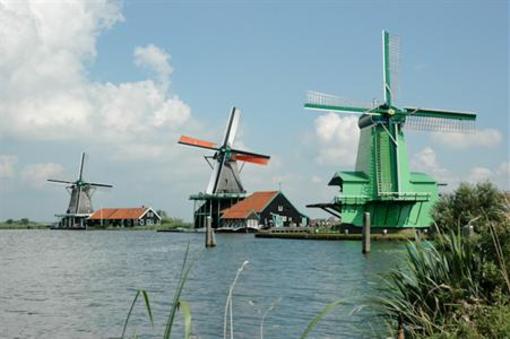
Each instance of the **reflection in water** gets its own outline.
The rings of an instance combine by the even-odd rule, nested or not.
[[[182,298],[189,302],[192,308],[193,332],[198,338],[217,338],[223,335],[223,314],[227,292],[238,268],[245,259],[251,261],[237,282],[233,301],[235,338],[258,338],[262,315],[275,300],[280,300],[264,320],[265,338],[288,338],[299,337],[309,321],[317,314],[324,305],[338,299],[345,300],[345,304],[324,319],[313,333],[314,337],[333,338],[373,337],[384,329],[384,325],[372,319],[369,307],[357,313],[349,314],[355,307],[367,303],[370,296],[376,293],[378,275],[399,263],[405,245],[401,243],[376,242],[372,243],[372,253],[366,258],[361,253],[360,243],[354,241],[332,242],[328,241],[257,239],[251,235],[217,234],[218,247],[203,250],[203,234],[105,231],[87,232],[31,231],[0,231],[0,337],[69,338],[112,338],[120,335],[123,323],[136,289],[142,288],[148,290],[155,317],[155,327],[151,327],[141,302],[135,309],[128,333],[135,333],[144,338],[156,338],[161,336],[175,288],[186,245],[190,240],[193,255],[200,255],[185,287]],[[176,337],[180,337],[182,328],[177,326]],[[177,325],[182,322],[179,315]]]

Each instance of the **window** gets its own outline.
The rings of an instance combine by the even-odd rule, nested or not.
[[[278,212],[282,212],[283,210],[283,205],[278,205]]]

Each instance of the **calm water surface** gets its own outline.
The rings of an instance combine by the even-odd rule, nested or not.
[[[128,331],[130,335],[136,334],[143,338],[162,337],[164,323],[176,285],[183,256],[187,243],[191,241],[192,255],[200,254],[181,298],[191,303],[194,335],[198,338],[219,338],[223,336],[223,319],[226,295],[237,270],[245,259],[250,262],[241,275],[234,293],[234,330],[236,338],[260,338],[260,320],[264,312],[273,302],[278,301],[274,309],[268,314],[264,324],[264,338],[296,338],[324,305],[338,299],[347,302],[324,319],[313,333],[313,338],[343,338],[374,337],[383,333],[384,325],[372,319],[370,308],[351,314],[354,308],[367,303],[367,299],[375,294],[378,276],[400,262],[405,245],[401,243],[376,242],[372,244],[372,252],[367,258],[360,254],[360,242],[255,239],[253,235],[217,234],[217,248],[203,250],[203,234],[108,231],[85,232],[28,230],[24,231],[0,231],[0,338],[112,338],[120,336],[125,318],[136,289],[142,288],[148,290],[156,323],[151,328],[142,303],[136,305]],[[182,328],[178,326],[174,337],[182,337]],[[178,325],[182,322],[179,314]]]

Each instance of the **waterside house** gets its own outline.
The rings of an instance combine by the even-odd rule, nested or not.
[[[298,211],[281,191],[263,191],[254,193],[227,209],[223,210],[221,214],[221,228],[225,230],[256,229],[273,227],[300,226],[308,226],[308,217]]]
[[[161,224],[161,217],[150,207],[141,206],[143,207],[131,208],[104,208],[96,211],[88,218],[87,223],[90,226],[114,226],[127,227],[151,225]]]

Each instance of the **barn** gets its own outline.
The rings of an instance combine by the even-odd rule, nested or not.
[[[161,224],[161,217],[150,207],[141,206],[143,207],[131,208],[105,208],[95,211],[88,219],[87,225],[92,226],[104,226],[102,227],[113,226],[128,227]]]
[[[260,228],[298,226],[308,226],[308,217],[298,211],[281,191],[262,191],[254,193],[230,207],[222,211],[221,216],[221,229],[234,231],[251,229],[256,230]]]

